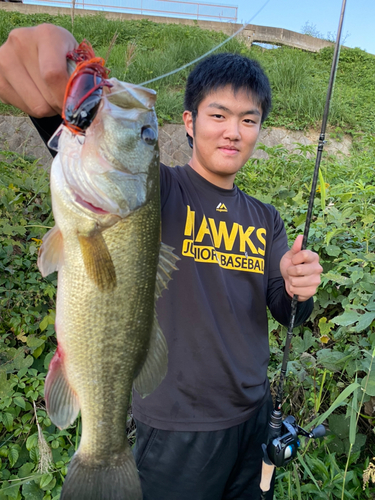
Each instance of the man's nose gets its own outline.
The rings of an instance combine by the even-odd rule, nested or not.
[[[226,129],[224,135],[225,138],[230,140],[232,141],[241,139],[240,129],[239,124],[237,120],[231,120],[229,121],[228,121]]]

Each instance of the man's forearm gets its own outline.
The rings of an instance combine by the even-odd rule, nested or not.
[[[267,304],[273,317],[280,323],[285,326],[288,326],[291,313],[291,305],[292,299],[285,290],[284,280],[281,277],[271,281],[267,299]],[[313,309],[313,298],[311,298],[303,302],[298,302],[296,315],[295,326],[298,326],[304,322],[310,315]]]

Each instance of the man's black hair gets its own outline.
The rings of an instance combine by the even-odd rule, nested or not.
[[[185,110],[192,112],[193,124],[197,115],[199,104],[210,92],[215,91],[228,85],[229,84],[235,93],[241,89],[248,91],[255,103],[260,106],[262,113],[261,124],[266,120],[271,108],[271,90],[269,81],[263,70],[258,62],[243,56],[237,54],[227,53],[220,53],[211,56],[205,59],[198,64],[190,74],[187,81],[184,100]],[[188,135],[189,144],[192,148],[192,140]]]

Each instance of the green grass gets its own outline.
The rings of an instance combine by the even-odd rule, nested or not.
[[[135,21],[108,20],[100,14],[95,16],[75,17],[73,34],[79,42],[84,38],[90,41],[99,55],[105,56],[114,34],[119,36],[107,62],[112,76],[138,84],[171,71],[199,57],[226,39],[226,34],[201,29],[196,26],[155,23],[147,20]],[[231,40],[219,50],[243,54],[256,59],[262,64],[270,79],[273,92],[273,109],[265,125],[284,127],[299,130],[319,126],[323,112],[329,78],[333,49],[328,47],[316,55],[287,47],[271,50],[264,50],[255,45],[249,48],[239,40]],[[354,133],[359,131],[375,133],[375,56],[358,49],[342,49],[328,123],[340,132]],[[191,67],[149,85],[159,93],[156,109],[161,121],[180,123],[183,110],[183,89]],[[0,11],[0,43],[4,43],[11,29],[23,26],[31,26],[46,22],[53,23],[72,31],[71,16],[53,16],[45,14],[31,15]],[[0,114],[18,114],[14,109],[0,103]],[[129,64],[129,48],[135,52]]]

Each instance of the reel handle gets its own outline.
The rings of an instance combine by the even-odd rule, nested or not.
[[[321,424],[315,428],[310,432],[309,437],[316,439],[317,438],[322,437],[325,435],[326,431],[325,426]]]

